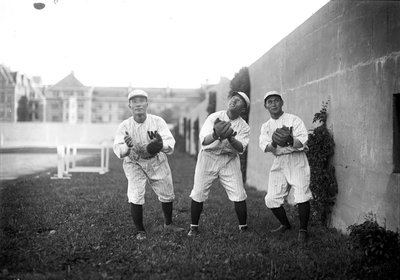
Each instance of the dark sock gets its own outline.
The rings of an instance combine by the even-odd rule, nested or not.
[[[298,210],[300,222],[300,229],[305,230],[307,230],[309,217],[310,213],[310,204],[308,200],[307,202],[301,203],[298,204]]]
[[[203,202],[197,202],[193,200],[191,202],[191,224],[194,225],[198,225],[199,223],[200,216],[203,209]]]
[[[131,203],[131,214],[132,218],[137,230],[140,231],[145,231],[143,224],[143,209],[142,205],[135,204]]]
[[[272,212],[275,216],[280,222],[282,225],[290,227],[290,224],[286,215],[285,208],[284,210],[283,206],[281,206],[277,208],[270,208]]]
[[[163,201],[162,205],[162,209],[164,214],[165,222],[165,224],[168,225],[172,223],[172,218],[173,202],[169,202],[165,203]]]
[[[237,216],[239,221],[239,225],[246,225],[247,223],[247,205],[245,199],[244,201],[236,202],[234,202],[234,205]]]

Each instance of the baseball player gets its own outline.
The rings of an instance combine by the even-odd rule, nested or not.
[[[274,161],[270,170],[267,194],[265,197],[266,206],[272,210],[272,212],[279,221],[281,225],[270,232],[282,233],[291,229],[291,227],[283,207],[284,199],[288,198],[289,190],[289,186],[293,188],[294,202],[298,207],[300,226],[298,240],[304,244],[308,238],[307,228],[310,210],[310,205],[309,200],[313,197],[309,188],[310,180],[310,167],[305,153],[308,136],[307,130],[302,120],[297,116],[283,112],[282,107],[284,103],[282,99],[281,94],[275,91],[270,91],[265,94],[264,99],[264,106],[269,112],[271,117],[267,122],[262,125],[259,140],[259,145],[262,151],[266,153],[271,152],[274,157]]]
[[[148,94],[142,90],[137,89],[132,91],[128,94],[129,107],[133,116],[125,120],[118,127],[114,141],[113,149],[118,158],[124,159],[123,164],[123,168],[128,181],[128,185],[127,192],[128,200],[131,205],[131,214],[137,231],[135,237],[139,240],[147,238],[143,222],[143,206],[145,202],[145,187],[148,182],[160,200],[165,220],[164,228],[167,230],[176,231],[185,230],[172,224],[172,219],[173,201],[175,197],[174,192],[171,173],[166,154],[171,155],[174,149],[175,141],[165,121],[160,117],[147,113],[148,101]]]
[[[243,185],[239,155],[243,153],[248,145],[250,129],[248,125],[239,115],[249,109],[250,101],[246,94],[242,92],[233,92],[228,102],[228,109],[216,112],[209,115],[201,129],[199,136],[201,146],[196,165],[194,179],[194,185],[190,195],[191,199],[191,223],[188,235],[193,236],[199,233],[198,227],[200,216],[203,208],[203,204],[207,199],[213,182],[217,177],[223,187],[224,187],[229,199],[234,202],[234,206],[239,222],[239,231],[247,231],[247,211],[246,200],[247,196]]]

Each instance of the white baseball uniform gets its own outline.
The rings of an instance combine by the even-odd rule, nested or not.
[[[131,117],[123,121],[118,127],[114,141],[113,149],[118,158],[124,159],[123,168],[128,181],[128,187],[127,194],[129,202],[136,204],[143,205],[145,202],[144,196],[146,183],[148,182],[156,194],[161,202],[168,202],[173,201],[175,197],[173,188],[172,177],[166,154],[172,154],[174,149],[175,141],[165,121],[160,117],[148,113],[146,120],[142,123],[138,123]],[[146,151],[146,147],[153,137],[156,130],[163,139],[163,148],[160,153],[153,157]],[[127,131],[133,141],[133,147],[129,149],[124,140]]]
[[[195,202],[204,202],[208,197],[212,183],[218,177],[221,184],[225,189],[230,200],[235,202],[244,201],[247,197],[243,184],[240,163],[239,154],[231,145],[227,139],[221,140],[217,140],[208,145],[202,145],[198,157],[195,170],[194,183],[190,196]],[[246,122],[240,117],[234,120],[229,120],[226,109],[209,115],[200,131],[199,137],[200,143],[203,143],[205,137],[213,132],[214,123],[217,118],[223,121],[229,121],[233,130],[238,133],[234,138],[241,143],[244,151],[248,144],[249,140],[250,128]]]
[[[284,112],[278,119],[274,119],[270,118],[267,122],[262,125],[259,140],[259,146],[263,152],[271,152],[274,156],[274,160],[270,170],[267,194],[265,197],[265,203],[268,208],[278,208],[284,203],[284,199],[289,195],[289,185],[294,197],[294,204],[301,203],[312,200],[312,194],[309,187],[310,181],[310,167],[305,152],[307,148],[306,143],[308,139],[308,132],[303,122],[299,117]],[[276,149],[272,145],[272,135],[276,129],[284,126],[289,127],[293,127],[293,134],[294,142],[293,146],[283,147],[278,145]]]

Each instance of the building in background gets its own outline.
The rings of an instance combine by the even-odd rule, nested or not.
[[[133,87],[88,87],[84,85],[72,73],[56,84],[46,89],[46,99],[48,104],[47,115],[47,121],[52,122],[57,122],[80,123],[84,122],[95,123],[118,123],[132,115],[128,107],[127,94]],[[149,94],[149,112],[163,117],[167,123],[177,123],[181,113],[198,104],[203,100],[205,95],[202,89],[147,88],[140,87]]]
[[[43,86],[39,77],[30,78],[18,72],[12,72],[7,68],[0,65],[0,121],[6,122],[27,121],[40,121],[70,123],[118,123],[132,115],[128,107],[127,96],[132,87],[107,87],[85,86],[72,72],[56,84],[49,86]],[[167,123],[176,124],[183,112],[189,111],[205,98],[204,88],[193,89],[173,88],[140,88],[149,93],[149,112],[163,117]]]
[[[72,71],[70,74],[54,85],[45,89],[45,96],[47,104],[46,111],[46,121],[51,122],[83,123],[90,123],[92,118],[91,114],[92,88],[84,85],[76,77]]]
[[[40,77],[30,77],[20,72],[13,72],[7,67],[3,65],[0,65],[0,121],[6,122],[29,121],[45,121],[45,116],[44,114],[46,106],[46,101],[42,91],[43,91]]]
[[[92,117],[91,121],[94,123],[109,123],[107,122],[115,123],[120,122],[125,119],[131,115],[128,106],[127,96],[128,92],[128,87],[94,87],[92,93],[92,105],[91,109]]]

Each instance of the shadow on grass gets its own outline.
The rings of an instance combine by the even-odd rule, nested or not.
[[[304,248],[296,242],[297,233],[296,228],[282,236],[273,236],[268,231],[278,224],[263,204],[265,193],[248,187],[248,223],[251,229],[245,234],[239,234],[233,204],[218,183],[214,183],[209,199],[205,204],[200,223],[201,235],[195,238],[188,238],[185,233],[166,233],[161,230],[163,219],[160,203],[151,189],[147,188],[144,219],[149,238],[141,243],[132,238],[134,230],[126,197],[127,182],[122,170],[122,162],[112,155],[110,162],[110,172],[103,175],[74,173],[70,180],[52,180],[44,173],[40,176],[28,176],[4,183],[1,193],[1,255],[0,274],[3,278],[40,279],[187,279],[344,279],[354,255],[346,245],[347,238],[333,230],[329,230],[316,226],[311,227],[311,242]],[[174,220],[177,225],[187,228],[190,222],[190,192],[192,187],[195,162],[192,157],[176,151],[169,159],[173,175],[176,197],[174,205]],[[292,224],[297,225],[297,216],[288,210]]]

